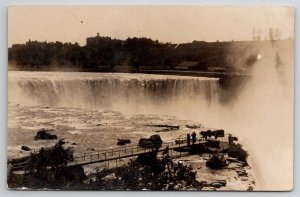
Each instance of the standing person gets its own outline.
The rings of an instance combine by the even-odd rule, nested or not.
[[[192,136],[192,143],[194,144],[196,141],[196,133],[194,131],[191,136]]]
[[[190,142],[191,138],[190,134],[187,134],[187,145],[190,146]]]
[[[231,134],[229,134],[228,138],[229,146],[232,146],[233,144],[233,138]]]

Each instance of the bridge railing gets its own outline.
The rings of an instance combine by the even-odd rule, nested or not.
[[[86,163],[90,162],[103,160],[103,161],[111,159],[116,159],[124,157],[129,157],[138,154],[140,154],[152,151],[153,149],[160,148],[158,149],[163,150],[167,147],[175,147],[173,146],[179,147],[184,146],[188,143],[186,138],[178,138],[169,141],[165,141],[161,143],[157,144],[153,143],[151,144],[147,147],[142,147],[138,145],[125,146],[121,148],[109,149],[108,149],[104,151],[99,151],[87,152],[79,154],[74,155],[74,160],[72,163],[78,164],[82,163]],[[198,137],[197,141],[201,141],[203,139],[199,138]]]
[[[103,153],[115,152],[122,151],[130,151],[132,149],[143,149],[148,148],[146,147],[142,147],[137,144],[133,144],[135,145],[126,145],[121,147],[108,149],[102,150],[86,151],[88,152],[75,153],[74,156],[76,157],[80,157],[86,155],[88,155],[95,152],[98,154],[99,152],[100,154]],[[186,140],[186,138],[178,138],[171,140],[162,142],[161,144],[163,147],[163,145],[167,146],[174,145],[179,145],[180,147],[180,144],[187,143]],[[155,145],[153,142],[152,145]],[[149,148],[151,148],[151,147],[147,147]]]

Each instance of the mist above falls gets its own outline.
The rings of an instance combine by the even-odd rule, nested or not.
[[[218,106],[220,93],[219,79],[214,78],[194,77],[168,76],[161,75],[104,73],[82,73],[78,72],[74,73],[38,72],[31,72],[13,71],[9,73],[9,102],[25,105],[36,105],[50,107],[70,107],[91,110],[105,110],[107,109],[120,111],[126,113],[152,114],[161,115],[172,115],[188,119],[195,119],[204,118],[200,115],[205,113],[205,119],[209,120],[208,115],[214,113],[210,108]]]

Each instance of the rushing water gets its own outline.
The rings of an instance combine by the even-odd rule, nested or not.
[[[254,74],[237,96],[228,99],[236,98],[229,106],[221,102],[224,91],[220,86],[220,79],[212,78],[176,76],[114,73],[44,72],[31,72],[9,71],[9,88],[8,99],[11,104],[20,104],[20,106],[39,106],[53,108],[60,107],[102,111],[108,109],[131,114],[174,115],[181,119],[194,120],[216,128],[222,128],[246,139],[242,143],[248,145],[252,151],[252,158],[255,158],[256,168],[260,170],[259,182],[263,182],[258,189],[273,190],[286,190],[292,188],[293,179],[293,82],[292,71],[286,75],[287,83],[281,83],[279,75],[275,68],[276,63],[260,61],[254,70]],[[227,96],[232,94],[228,91]]]
[[[56,107],[68,107],[88,109],[96,109],[98,110],[109,109],[121,111],[128,113],[139,113],[168,114],[177,115],[178,111],[183,116],[191,111],[195,112],[195,106],[197,106],[198,110],[205,109],[210,106],[218,103],[219,91],[219,80],[214,78],[173,76],[119,73],[95,73],[65,72],[61,73],[55,72],[24,72],[14,71],[9,73],[9,102],[25,105]]]

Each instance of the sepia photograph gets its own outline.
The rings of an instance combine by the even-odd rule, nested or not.
[[[7,188],[13,190],[32,190],[165,191],[291,191],[293,186],[294,88],[294,8],[287,6],[146,6],[79,5],[23,6],[8,6],[8,90],[7,119]]]

